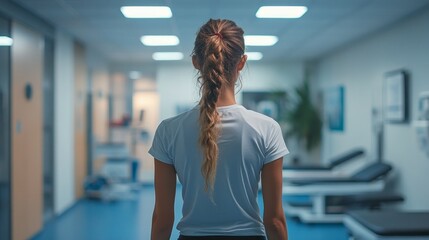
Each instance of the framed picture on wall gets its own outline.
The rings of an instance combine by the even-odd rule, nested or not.
[[[332,87],[326,90],[324,94],[324,101],[325,117],[328,124],[329,130],[333,131],[337,131],[341,132],[344,131],[344,95],[345,89],[344,91],[344,86],[335,86],[337,87]]]
[[[384,118],[386,122],[393,123],[404,123],[408,121],[408,80],[405,71],[399,70],[386,73],[383,84],[383,100]]]

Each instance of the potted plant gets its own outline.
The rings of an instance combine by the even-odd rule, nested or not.
[[[287,138],[294,137],[297,139],[299,146],[305,147],[305,151],[310,152],[317,147],[320,143],[321,138],[322,122],[321,116],[316,107],[311,100],[311,93],[308,80],[305,80],[302,84],[295,88],[295,96],[289,99],[288,105],[286,109],[285,120],[288,126],[286,133]],[[294,159],[292,163],[297,164],[299,159]]]

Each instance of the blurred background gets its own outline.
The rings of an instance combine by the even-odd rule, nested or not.
[[[153,159],[148,153],[156,128],[161,121],[190,109],[198,103],[199,95],[196,70],[192,67],[191,55],[196,32],[210,17],[231,19],[244,29],[249,60],[241,75],[241,88],[237,95],[238,102],[247,108],[267,115],[280,122],[290,153],[284,160],[285,171],[291,171],[302,166],[333,168],[337,160],[356,150],[360,159],[334,172],[333,176],[351,177],[372,163],[388,163],[392,169],[382,185],[369,185],[359,193],[388,193],[391,204],[387,208],[418,211],[429,211],[429,191],[425,185],[429,180],[428,140],[429,136],[429,0],[220,0],[216,1],[174,0],[0,0],[0,239],[149,239],[154,196],[153,189]],[[350,206],[342,207],[340,213],[329,215],[330,195],[351,197],[351,192],[332,192],[325,194],[322,202],[314,202],[313,192],[284,188],[286,214],[291,239],[348,239],[349,234],[341,219]],[[301,208],[308,207],[315,218],[306,218],[304,213],[295,211],[297,198]],[[176,222],[180,219],[181,197],[178,185]],[[374,207],[359,203],[351,208],[367,209]],[[262,6],[294,7],[273,10]],[[315,207],[317,203],[323,205],[322,213]],[[174,228],[172,240],[179,235]],[[336,220],[329,220],[332,215],[339,216]],[[382,200],[375,206],[385,205]],[[146,9],[133,7],[155,7]]]

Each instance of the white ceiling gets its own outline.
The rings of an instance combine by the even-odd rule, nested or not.
[[[370,34],[387,27],[409,16],[423,8],[429,6],[429,0],[35,0],[34,0],[13,0],[55,25],[70,33],[83,42],[99,51],[112,62],[150,62],[152,53],[158,51],[182,51],[187,57],[191,53],[196,32],[200,26],[210,18],[225,18],[233,20],[244,29],[245,34],[273,34],[279,36],[279,42],[271,47],[248,47],[247,51],[261,51],[264,55],[263,61],[300,60],[315,59]],[[263,5],[304,5],[308,7],[308,11],[301,19],[259,19],[255,17],[256,10]],[[173,17],[169,19],[126,19],[119,10],[122,5],[129,5],[168,6],[172,9]],[[162,35],[173,34],[178,35],[181,42],[179,46],[169,47],[148,47],[141,44],[139,36],[157,34]]]

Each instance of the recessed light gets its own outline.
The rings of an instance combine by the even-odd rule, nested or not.
[[[174,46],[179,44],[180,42],[178,37],[173,35],[146,35],[148,36],[143,36],[141,37],[141,41],[144,45],[149,46]]]
[[[157,61],[161,61],[178,60],[182,60],[183,58],[183,54],[180,52],[155,52],[152,56],[153,59]]]
[[[170,18],[172,17],[172,13],[170,8],[165,6],[123,6],[122,8],[121,6],[121,11],[126,18]]]
[[[256,14],[256,17],[261,18],[299,18],[303,16],[307,11],[307,7],[303,6],[263,6],[258,9],[258,10]]]
[[[245,37],[244,35],[245,45],[250,46],[271,46],[277,43],[278,39],[276,36],[264,35],[246,35]]]
[[[247,55],[247,60],[253,61],[252,60],[256,61],[262,59],[263,55],[261,52],[248,52],[244,53]]]
[[[0,36],[0,46],[11,46],[13,43],[13,39],[9,37],[5,36]]]

